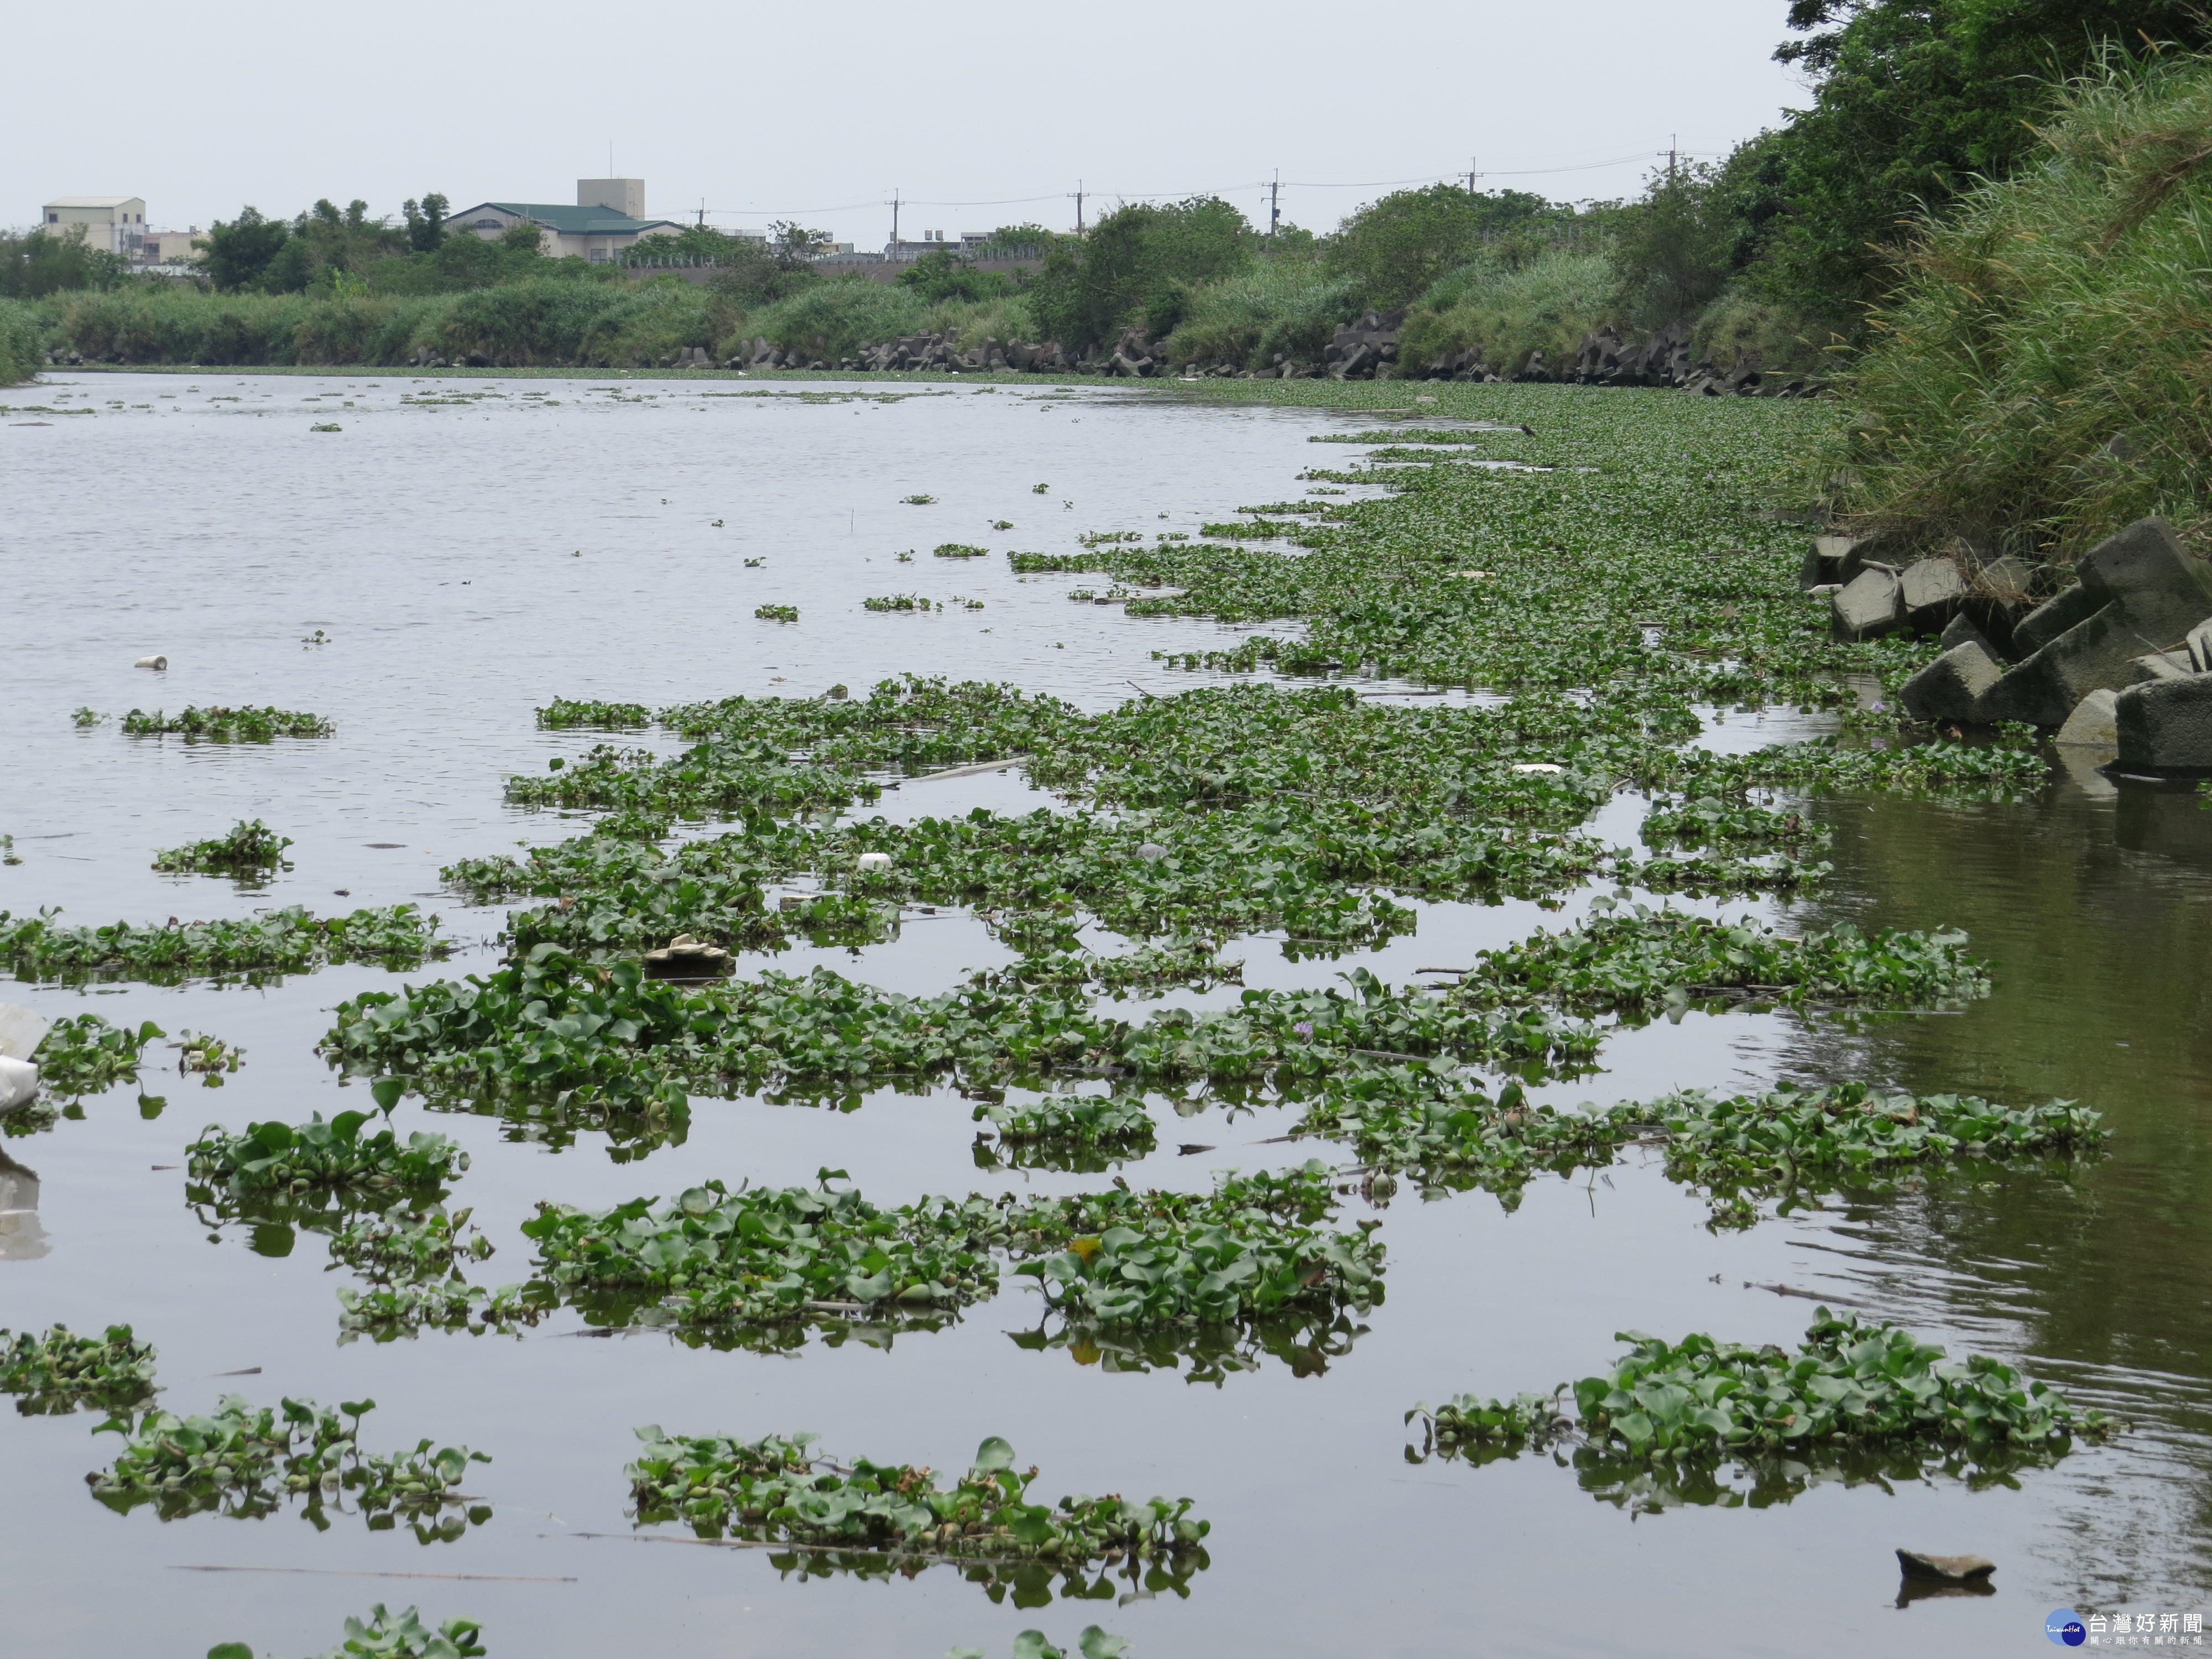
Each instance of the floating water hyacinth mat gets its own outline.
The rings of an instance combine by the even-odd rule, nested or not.
[[[291,839],[277,835],[259,820],[239,822],[227,835],[159,852],[151,866],[157,871],[173,873],[195,872],[251,876],[286,866],[281,854],[292,843]]]
[[[111,1468],[85,1477],[96,1499],[121,1513],[150,1504],[164,1522],[204,1512],[252,1519],[278,1512],[295,1499],[319,1530],[327,1529],[331,1513],[358,1513],[373,1530],[389,1529],[405,1519],[422,1542],[449,1541],[490,1517],[490,1507],[477,1504],[463,1515],[447,1513],[467,1501],[459,1491],[471,1462],[489,1462],[489,1455],[422,1440],[411,1450],[389,1454],[363,1452],[357,1443],[360,1419],[374,1408],[374,1401],[343,1402],[335,1410],[289,1397],[277,1407],[255,1407],[240,1395],[225,1395],[212,1413],[182,1417],[163,1411],[118,1415],[100,1428],[123,1435],[125,1443]]]
[[[1334,1233],[1314,1224],[1334,1204],[1329,1171],[1316,1164],[1284,1176],[1227,1176],[1210,1196],[1124,1190],[1020,1204],[1014,1197],[929,1198],[886,1211],[828,1182],[842,1173],[826,1170],[817,1188],[728,1188],[713,1181],[658,1210],[643,1199],[598,1213],[544,1202],[522,1231],[538,1244],[539,1281],[598,1322],[624,1322],[639,1315],[687,1327],[902,1319],[957,1310],[997,1291],[1000,1253],[1015,1256],[1045,1290],[1047,1311],[1067,1325],[1135,1328],[1234,1325],[1293,1308],[1334,1316],[1348,1306],[1363,1311],[1382,1299],[1382,1249],[1368,1224]]]
[[[331,736],[335,728],[329,720],[310,713],[264,708],[189,707],[174,717],[158,710],[150,715],[135,708],[125,716],[121,730],[135,736],[179,735],[190,741],[239,742],[272,742],[276,737],[319,738]]]
[[[296,906],[258,913],[254,917],[141,927],[125,921],[99,927],[64,927],[56,921],[57,909],[23,918],[0,910],[0,961],[19,977],[46,982],[128,980],[168,985],[200,978],[258,983],[287,973],[307,972],[338,961],[380,961],[397,969],[447,954],[450,947],[435,935],[440,918],[423,915],[413,903],[356,910],[349,916],[319,918]]]
[[[361,996],[342,1004],[321,1047],[331,1061],[356,1073],[389,1073],[424,1091],[496,1090],[641,1102],[694,1092],[841,1092],[948,1075],[980,1086],[1004,1086],[1057,1075],[1119,1078],[1146,1087],[1285,1091],[1314,1084],[1364,1057],[1431,1056],[1530,1067],[1586,1060],[1597,1051],[1598,1031],[1540,1012],[1466,1007],[1416,988],[1397,990],[1355,969],[1348,993],[1245,990],[1234,1009],[1200,1012],[1168,1008],[1136,1024],[1066,997],[980,972],[961,990],[929,999],[882,993],[820,968],[804,979],[776,974],[693,988],[648,979],[637,963],[591,966],[542,944],[520,965],[481,976]]]
[[[101,1016],[88,1013],[57,1018],[35,1052],[43,1088],[55,1094],[73,1097],[94,1094],[137,1076],[147,1046],[167,1034],[149,1019],[134,1030],[112,1025]]]
[[[1902,1471],[1917,1477],[1933,1468],[1993,1478],[2065,1455],[2075,1437],[2101,1441],[2120,1426],[2100,1411],[2077,1408],[2059,1392],[1986,1355],[1956,1359],[1896,1326],[1821,1309],[1797,1351],[1726,1344],[1697,1333],[1675,1344],[1632,1331],[1615,1337],[1634,1345],[1607,1376],[1587,1377],[1550,1395],[1520,1395],[1510,1401],[1466,1395],[1406,1413],[1424,1422],[1424,1445],[1408,1456],[1440,1453],[1480,1462],[1570,1443],[1586,1488],[1628,1507],[1657,1509],[1674,1502],[1787,1501],[1824,1462],[1852,1479],[1880,1478]],[[1719,1479],[1718,1463],[1747,1458],[1747,1493]],[[1814,1465],[1792,1480],[1758,1460],[1786,1455]]]
[[[136,1338],[130,1325],[110,1325],[100,1338],[77,1335],[58,1322],[42,1335],[0,1330],[0,1392],[17,1395],[17,1412],[28,1415],[67,1413],[81,1407],[123,1411],[143,1402],[155,1389],[155,1350],[151,1343]]]
[[[811,1433],[744,1442],[720,1436],[672,1437],[652,1425],[636,1431],[643,1449],[627,1470],[637,1525],[682,1521],[699,1537],[783,1544],[811,1574],[841,1569],[913,1574],[942,1561],[964,1569],[971,1582],[1001,1586],[1042,1593],[1054,1571],[1065,1575],[1060,1595],[1074,1599],[1097,1594],[1085,1572],[1096,1564],[1143,1563],[1163,1582],[1153,1587],[1187,1595],[1189,1577],[1211,1563],[1201,1544],[1212,1523],[1189,1516],[1193,1500],[1070,1495],[1048,1506],[1029,1497],[1039,1470],[1018,1471],[1012,1446],[996,1436],[981,1442],[972,1466],[951,1486],[941,1486],[927,1467],[878,1464],[864,1458],[846,1465],[814,1449]]]
[[[424,1188],[456,1178],[469,1167],[469,1154],[444,1135],[412,1131],[404,1142],[389,1126],[362,1133],[374,1119],[369,1113],[347,1110],[326,1121],[316,1112],[306,1124],[254,1123],[235,1134],[218,1125],[210,1125],[186,1149],[188,1176],[194,1181],[227,1185],[235,1189],[301,1192],[314,1188]]]
[[[368,1619],[349,1616],[345,1621],[345,1636],[337,1645],[313,1659],[477,1659],[489,1651],[477,1639],[483,1628],[480,1621],[456,1616],[434,1629],[425,1625],[417,1607],[411,1606],[394,1615],[380,1602],[374,1606]],[[206,1659],[254,1659],[252,1650],[244,1643],[225,1643],[210,1649]]]

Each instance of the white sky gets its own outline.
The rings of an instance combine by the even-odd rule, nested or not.
[[[1478,157],[1486,189],[1511,186],[1571,201],[1632,196],[1675,136],[1689,153],[1716,156],[1808,99],[1770,52],[1784,34],[1784,0],[1376,0],[1364,6],[1152,0],[1063,10],[1000,0],[737,8],[690,0],[587,5],[571,0],[392,0],[364,9],[222,0],[207,8],[121,0],[93,12],[26,5],[10,26],[10,86],[0,106],[0,223],[32,224],[50,196],[143,195],[152,228],[202,227],[247,204],[287,217],[323,195],[397,217],[402,199],[441,190],[457,210],[486,199],[573,203],[576,179],[614,173],[646,179],[648,212],[736,228],[788,216],[867,248],[888,239],[893,189],[908,199],[902,232],[981,230],[1028,220],[1068,228],[1079,179],[1090,193],[1086,217],[1124,198],[1218,192],[1265,225],[1265,181],[1280,169],[1284,218],[1318,230],[1397,185],[1464,175]]]

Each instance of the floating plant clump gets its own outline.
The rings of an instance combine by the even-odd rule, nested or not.
[[[141,1403],[155,1390],[155,1352],[153,1344],[136,1337],[130,1325],[110,1325],[100,1338],[78,1335],[58,1322],[42,1335],[0,1330],[0,1392],[17,1395],[16,1410],[26,1415],[66,1413],[83,1407],[125,1412]]]
[[[456,1514],[469,1499],[459,1490],[471,1463],[491,1462],[489,1455],[463,1447],[437,1447],[427,1437],[405,1452],[366,1453],[358,1445],[359,1424],[375,1401],[342,1402],[335,1410],[289,1397],[277,1407],[256,1407],[240,1395],[226,1395],[210,1413],[180,1416],[163,1410],[119,1415],[101,1428],[122,1435],[125,1443],[110,1468],[85,1476],[95,1498],[121,1514],[150,1504],[165,1522],[204,1512],[254,1519],[279,1512],[296,1498],[306,1517],[322,1530],[331,1513],[359,1513],[374,1530],[407,1521],[421,1542],[451,1541],[491,1517],[490,1505],[477,1504]]]
[[[1202,1545],[1212,1524],[1190,1514],[1194,1500],[1069,1495],[1049,1505],[1030,1498],[1038,1469],[1017,1470],[1014,1449],[995,1435],[982,1441],[968,1471],[946,1486],[927,1467],[880,1464],[862,1457],[847,1464],[816,1449],[812,1433],[745,1442],[724,1436],[670,1436],[656,1425],[637,1429],[641,1451],[626,1471],[638,1526],[681,1521],[699,1537],[777,1544],[799,1553],[809,1571],[867,1571],[864,1558],[874,1557],[877,1576],[944,1563],[964,1569],[971,1581],[995,1588],[1015,1568],[1026,1567],[1046,1600],[1052,1574],[1064,1575],[1060,1595],[1074,1600],[1091,1595],[1088,1570],[1102,1564],[1142,1562],[1178,1593],[1211,1562]]]
[[[1674,1344],[1633,1331],[1615,1337],[1635,1346],[1606,1375],[1584,1378],[1549,1395],[1521,1395],[1508,1401],[1464,1395],[1435,1407],[1418,1405],[1405,1418],[1423,1421],[1423,1444],[1408,1455],[1462,1456],[1478,1463],[1558,1447],[1587,1491],[1619,1506],[1649,1512],[1683,1504],[1784,1502],[1823,1477],[1880,1483],[1945,1471],[1973,1483],[2008,1480],[2014,1471],[2057,1461],[2080,1438],[2100,1442],[2121,1426],[2101,1412],[2076,1407],[2060,1392],[1986,1355],[1957,1359],[1897,1326],[1821,1308],[1797,1351],[1723,1343],[1698,1333]]]
[[[309,713],[270,708],[191,707],[172,717],[159,710],[150,715],[135,708],[124,717],[122,731],[134,736],[179,735],[190,741],[237,742],[272,742],[276,737],[319,738],[331,736],[335,726],[328,719]]]
[[[114,1026],[96,1012],[63,1017],[54,1021],[35,1053],[43,1087],[52,1093],[73,1097],[99,1093],[118,1083],[137,1078],[147,1045],[167,1034],[149,1019],[135,1029]]]
[[[251,918],[140,926],[125,921],[99,927],[64,927],[54,920],[59,909],[43,910],[36,917],[15,917],[0,910],[0,962],[25,979],[74,983],[100,979],[174,984],[196,978],[257,982],[285,974],[312,971],[335,962],[377,961],[398,969],[447,954],[450,946],[434,935],[440,918],[424,915],[414,903],[357,909],[349,915],[319,918],[297,905],[261,912]]]
[[[291,868],[283,859],[283,850],[294,843],[258,820],[241,821],[224,836],[156,853],[152,868],[163,872],[226,874],[248,878],[279,868]]]

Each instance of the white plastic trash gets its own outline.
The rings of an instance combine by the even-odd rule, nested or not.
[[[890,854],[879,852],[860,854],[857,860],[857,868],[862,872],[888,870],[892,866],[893,860]]]
[[[51,1020],[28,1008],[10,1003],[0,1002],[0,1055],[28,1061],[51,1028]]]
[[[1563,764],[1549,763],[1522,763],[1514,764],[1510,769],[1516,774],[1528,775],[1561,775],[1567,769]]]
[[[1139,845],[1137,849],[1137,856],[1148,861],[1158,861],[1170,857],[1169,849],[1158,843],[1147,842]]]
[[[134,667],[165,672],[168,665],[167,655],[153,655],[139,658],[134,663]]]
[[[0,1056],[0,1114],[12,1112],[29,1103],[39,1091],[40,1069],[31,1062],[8,1056]]]

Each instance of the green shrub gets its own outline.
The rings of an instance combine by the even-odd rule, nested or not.
[[[1166,355],[1176,363],[1223,363],[1258,368],[1270,366],[1276,356],[1309,363],[1318,363],[1336,325],[1356,317],[1361,307],[1362,283],[1356,276],[1334,273],[1311,261],[1262,259],[1238,272],[1194,291],[1182,320],[1165,343]]]
[[[1522,370],[1534,351],[1541,350],[1552,368],[1573,360],[1587,334],[1618,317],[1618,277],[1607,256],[1559,249],[1545,252],[1516,268],[1490,256],[1474,261],[1443,277],[1421,296],[1405,320],[1401,351],[1401,363],[1419,368],[1449,354],[1479,348],[1493,371],[1508,377]]]
[[[831,363],[878,342],[922,331],[932,311],[928,304],[911,289],[858,277],[816,283],[797,294],[750,313],[739,337],[725,340],[720,350],[732,353],[750,338],[764,337],[787,354]]]
[[[1843,468],[1838,503],[1869,524],[1905,526],[1930,544],[1959,534],[1996,550],[2069,558],[2136,517],[2163,514],[2191,536],[2212,527],[2212,487],[2201,459],[2212,446],[2212,405],[2206,399],[2204,247],[2212,238],[2212,177],[2196,161],[2212,143],[2212,61],[2177,56],[2134,72],[2114,69],[2072,88],[2033,159],[2011,179],[1972,190],[1946,219],[1925,225],[1896,298],[1875,314],[1875,342],[1844,382],[1861,418],[1821,459],[1824,477]]]
[[[0,299],[0,387],[33,380],[44,362],[43,339],[45,331],[35,312],[14,300]]]

